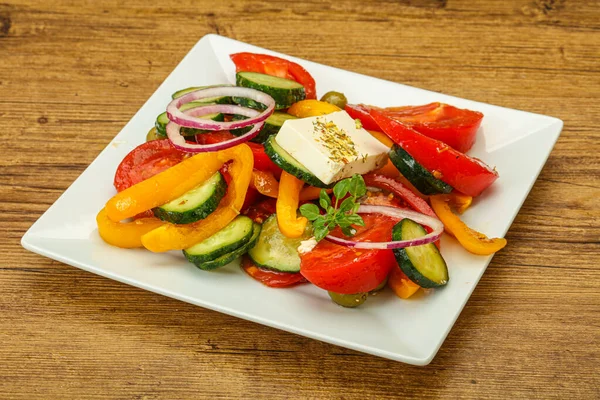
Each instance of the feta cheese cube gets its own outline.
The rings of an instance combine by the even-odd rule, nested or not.
[[[364,174],[384,166],[387,161],[388,148],[372,136],[344,111],[340,111],[323,116],[286,120],[275,138],[277,143],[308,170],[323,182],[327,184],[349,177],[355,174]]]

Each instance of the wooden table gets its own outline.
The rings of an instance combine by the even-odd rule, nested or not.
[[[451,398],[600,398],[600,3],[596,1],[472,1],[432,0],[299,2],[289,5],[264,1],[166,1],[159,7],[142,0],[114,1],[5,0],[0,6],[0,342],[0,398],[301,398],[383,398],[406,397]],[[50,206],[119,131],[200,37],[212,32],[340,68],[466,98],[558,117],[565,121],[563,133],[507,237],[510,245],[496,256],[434,361],[427,367],[413,367],[311,340],[203,309],[112,281],[25,251],[18,242],[28,227]]]

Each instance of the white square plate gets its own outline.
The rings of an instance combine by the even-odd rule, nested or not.
[[[156,116],[164,111],[172,93],[184,87],[234,82],[234,67],[228,54],[244,51],[274,54],[300,63],[315,77],[319,94],[332,90],[342,91],[351,102],[386,106],[415,105],[438,101],[483,112],[485,116],[474,147],[469,153],[498,168],[500,178],[476,200],[464,217],[469,225],[491,236],[504,236],[536,179],[562,129],[562,121],[558,119],[466,100],[386,81],[298,59],[216,35],[208,35],[201,39],[144,105],[100,155],[26,233],[21,242],[26,249],[88,271],[125,283],[200,306],[326,342],[387,358],[417,365],[426,365],[432,360],[492,258],[470,255],[450,238],[443,238],[442,251],[449,267],[450,281],[445,288],[429,292],[416,299],[405,301],[399,300],[389,291],[371,299],[358,309],[345,309],[332,304],[326,292],[310,285],[284,290],[270,289],[254,281],[233,264],[213,272],[203,272],[187,262],[179,252],[155,254],[142,250],[123,250],[105,244],[97,234],[95,215],[115,192],[112,184],[114,171],[124,156],[143,141]]]

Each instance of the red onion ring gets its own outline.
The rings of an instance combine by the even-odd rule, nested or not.
[[[251,125],[255,125],[265,120],[271,115],[275,108],[275,102],[273,98],[267,94],[254,89],[241,87],[214,87],[197,90],[189,93],[179,98],[172,100],[167,107],[167,115],[170,120],[180,126],[205,130],[228,130],[246,127]],[[221,96],[231,96],[247,98],[263,104],[267,107],[264,111],[260,112],[255,116],[245,120],[226,122],[221,122],[202,119],[192,115],[187,114],[179,109],[182,105],[197,100]],[[209,107],[224,106],[228,105],[209,105],[205,109],[208,114]],[[245,107],[233,106],[241,108]]]
[[[444,228],[443,223],[438,219],[413,211],[386,206],[368,205],[361,205],[358,210],[359,214],[369,213],[386,215],[392,217],[401,219],[408,218],[420,224],[432,228],[432,232],[422,237],[408,240],[384,242],[360,242],[343,239],[327,234],[326,239],[333,243],[344,246],[349,247],[367,249],[396,249],[422,245],[434,242],[440,238]]]
[[[182,151],[190,153],[195,153],[217,151],[226,149],[246,142],[258,135],[264,124],[264,120],[263,122],[256,123],[252,129],[244,135],[222,142],[211,144],[199,144],[187,143],[184,138],[180,133],[180,126],[170,121],[166,126],[166,130],[167,136],[173,146]]]

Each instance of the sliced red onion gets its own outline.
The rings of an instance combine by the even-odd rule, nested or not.
[[[336,244],[348,247],[367,249],[396,249],[417,246],[431,243],[439,239],[444,229],[443,223],[438,219],[413,211],[386,206],[368,205],[361,205],[358,210],[359,214],[369,213],[386,215],[395,218],[401,219],[408,218],[420,224],[431,228],[432,232],[422,237],[408,240],[384,242],[360,242],[344,239],[330,235],[326,236],[326,239]]]
[[[228,130],[246,127],[251,125],[255,125],[267,119],[273,113],[275,106],[275,102],[273,98],[267,94],[254,89],[241,87],[214,87],[197,90],[189,93],[179,98],[173,100],[167,107],[167,115],[170,120],[180,126],[206,130]],[[184,112],[178,109],[184,104],[197,100],[220,96],[230,96],[247,98],[263,104],[267,107],[265,111],[259,112],[254,116],[245,120],[226,122],[221,122],[202,119]],[[229,106],[227,105],[210,105],[203,109],[207,114],[209,109],[218,110],[230,109],[216,106]],[[237,113],[244,107],[234,106],[229,107],[236,107]]]
[[[182,151],[192,153],[209,152],[223,150],[240,144],[248,141],[258,135],[264,124],[264,121],[255,124],[251,130],[245,134],[227,141],[211,144],[201,144],[187,143],[184,138],[180,133],[180,129],[181,127],[173,122],[169,122],[166,126],[166,133],[173,146]]]

